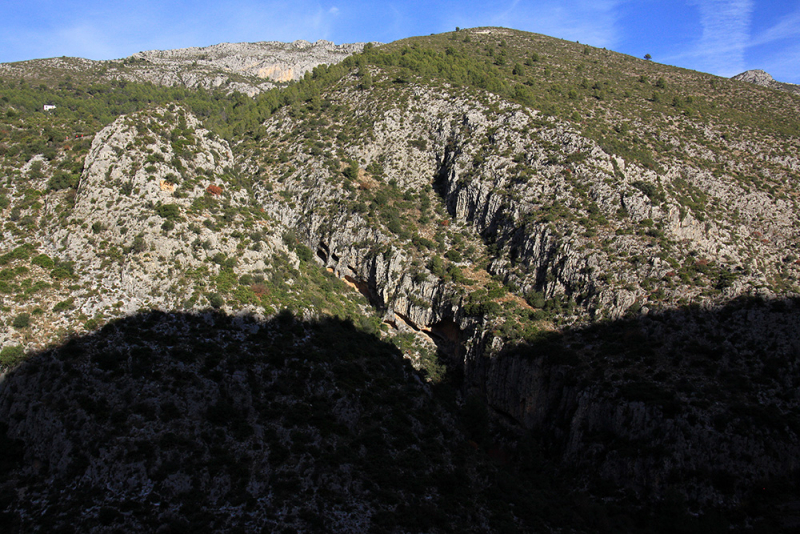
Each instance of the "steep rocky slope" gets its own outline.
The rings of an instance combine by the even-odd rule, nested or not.
[[[569,461],[638,491],[660,496],[678,480],[694,502],[738,503],[756,481],[792,470],[797,460],[798,403],[792,392],[797,378],[796,313],[791,302],[786,309],[710,311],[738,296],[777,297],[767,280],[796,280],[798,265],[783,260],[797,238],[795,205],[736,184],[713,180],[711,174],[673,156],[659,173],[608,154],[567,124],[488,97],[485,103],[445,87],[441,92],[411,83],[398,85],[374,72],[372,90],[358,89],[358,80],[344,80],[332,97],[328,136],[358,131],[340,150],[346,160],[362,163],[358,173],[324,165],[307,153],[315,149],[312,125],[322,120],[310,107],[305,115],[280,112],[268,124],[260,153],[293,153],[264,180],[274,190],[257,196],[267,212],[298,231],[329,269],[363,287],[389,323],[430,337],[462,368],[467,383],[486,395],[491,407],[528,427],[548,432]],[[611,318],[647,316],[629,327],[618,327],[623,343],[598,340],[590,334],[550,335],[545,317],[564,321],[566,315]],[[706,194],[709,211],[702,216],[684,203],[686,190]],[[486,281],[491,275],[529,302],[510,300]],[[762,365],[780,365],[784,379],[751,382],[765,371]],[[727,363],[709,372],[696,372],[705,356]],[[708,312],[665,312],[691,300]],[[418,207],[440,202],[448,209],[429,215]],[[429,256],[448,255],[451,271],[439,267]],[[770,356],[756,348],[767,340],[776,344]],[[759,409],[772,415],[757,424]],[[299,137],[310,137],[303,146],[292,141]],[[750,146],[758,161],[759,145]]]
[[[434,90],[414,83],[399,85],[384,77],[369,90],[361,90],[355,77],[331,94],[331,109],[280,112],[267,123],[260,145],[247,153],[248,164],[264,169],[265,179],[253,185],[259,202],[272,216],[303,231],[328,267],[371,284],[381,305],[394,304],[397,288],[415,290],[407,283],[433,255],[454,251],[462,258],[451,263],[465,269],[476,264],[539,307],[549,299],[574,302],[592,316],[618,318],[634,307],[637,312],[689,302],[721,302],[741,294],[772,296],[794,285],[800,270],[796,262],[785,257],[798,243],[796,204],[792,197],[778,198],[732,179],[720,179],[685,156],[704,147],[682,139],[680,152],[664,157],[655,171],[605,151],[570,124],[508,102],[455,89]],[[397,310],[426,324],[455,312],[417,309],[407,300]],[[379,245],[392,240],[391,263],[376,269],[363,240]],[[769,143],[750,143],[750,157],[741,157],[738,165],[757,167],[770,152]],[[436,277],[419,277],[421,302],[438,302],[431,292]],[[420,207],[441,203],[448,212],[434,215]],[[367,225],[383,230],[381,238],[360,235]],[[777,172],[790,177],[796,170],[791,160]],[[335,151],[318,138],[323,136],[341,141]],[[286,160],[270,165],[269,154],[277,153]],[[354,171],[338,167],[338,159],[349,163]],[[478,243],[493,245],[482,254]]]
[[[183,104],[144,105],[113,120],[90,137],[57,141],[62,115],[22,111],[27,104],[12,83],[4,106],[10,141],[4,147],[2,293],[7,330],[2,336],[4,366],[21,359],[21,346],[32,350],[137,311],[216,308],[266,319],[286,307],[307,319],[334,314],[394,343],[427,379],[459,391],[450,402],[467,407],[469,398],[484,399],[493,415],[492,437],[475,445],[488,452],[493,438],[516,450],[521,435],[532,433],[563,476],[595,498],[650,514],[650,507],[670,502],[702,519],[719,512],[738,526],[771,518],[791,525],[799,457],[797,298],[799,290],[797,177],[800,170],[796,97],[510,30],[480,29],[372,47],[333,68],[321,67],[282,93],[265,93],[251,100],[236,95],[222,108],[220,94],[183,97]],[[87,95],[120,100],[132,86],[87,90]],[[781,495],[765,513],[758,488]],[[772,102],[754,115],[752,102]],[[155,103],[160,93],[145,85]]]
[[[148,309],[186,309],[224,305],[223,295],[234,294],[237,309],[266,315],[292,303],[298,312],[312,314],[311,306],[293,298],[292,277],[303,277],[301,295],[306,288],[332,283],[305,259],[302,263],[283,238],[283,230],[258,207],[244,187],[228,144],[200,126],[192,114],[173,106],[122,117],[94,136],[77,189],[52,190],[41,203],[30,207],[41,233],[33,240],[25,233],[7,233],[6,244],[10,252],[2,258],[4,301],[14,306],[8,317],[35,316],[30,326],[9,329],[0,334],[6,347],[20,341],[41,347],[75,327],[76,320],[89,330],[106,318]],[[348,294],[342,282],[315,304],[343,316],[364,306],[363,298],[358,293]],[[23,195],[23,190],[11,189],[10,196]],[[18,185],[30,191],[27,179]],[[20,282],[16,277],[23,275],[30,276]]]
[[[190,48],[162,51],[151,51],[141,52],[126,59],[130,62],[138,61],[151,63],[160,70],[178,70],[189,62],[194,64],[197,80],[196,84],[206,84],[209,77],[202,69],[217,70],[248,76],[253,76],[275,82],[289,82],[301,79],[306,72],[321,64],[333,65],[340,62],[346,57],[363,49],[364,43],[336,45],[329,41],[320,40],[314,43],[303,41],[295,41],[291,43],[274,42],[223,44],[199,48]],[[144,80],[148,80],[147,71],[143,70],[140,74]]]

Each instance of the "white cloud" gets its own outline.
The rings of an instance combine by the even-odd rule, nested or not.
[[[335,16],[339,14],[339,8],[335,6],[334,6],[330,8],[329,11],[330,14]]]

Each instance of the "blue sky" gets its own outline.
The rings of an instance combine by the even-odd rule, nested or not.
[[[762,68],[781,81],[800,84],[800,0],[511,0],[503,2],[484,2],[441,0],[397,0],[393,2],[295,0],[289,3],[260,0],[207,1],[169,0],[104,1],[0,0],[0,62],[67,55],[98,59],[122,58],[142,50],[212,45],[221,42],[283,41],[328,39],[336,43],[363,41],[388,42],[405,37],[450,31],[458,27],[503,26],[562,38],[641,57],[649,52],[655,61],[729,77],[749,69]]]

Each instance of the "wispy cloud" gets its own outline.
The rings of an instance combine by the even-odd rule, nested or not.
[[[754,6],[753,0],[696,0],[692,3],[699,9],[702,32],[700,39],[688,50],[670,57],[665,61],[679,64],[689,62],[692,68],[724,76],[734,75],[745,70],[745,52],[751,41],[750,35],[751,19]]]
[[[753,37],[749,44],[751,46],[756,46],[792,38],[796,41],[800,38],[800,9],[781,20],[769,28]]]
[[[509,6],[505,8],[503,12],[496,16],[500,19],[505,19],[511,16],[519,4],[521,0],[514,0]]]
[[[352,6],[317,0],[299,0],[289,3],[272,0],[233,0],[224,4],[203,0],[194,2],[143,0],[136,2],[123,0],[111,6],[97,0],[67,1],[61,6],[47,0],[30,0],[35,4],[19,10],[17,20],[0,20],[0,61],[8,61],[65,55],[86,57],[92,59],[108,59],[124,57],[142,50],[175,48],[212,45],[220,42],[277,40],[282,41],[328,39],[343,19],[355,17]]]
[[[798,72],[798,65],[800,65],[800,43],[796,43],[791,46],[782,49],[777,53],[772,53],[761,59],[758,64],[752,68],[760,68],[771,74],[776,80],[789,83],[800,84],[800,72]]]
[[[749,44],[748,59],[751,64],[750,68],[760,68],[766,70],[777,80],[791,83],[800,84],[800,72],[797,68],[800,64],[800,9],[785,16],[770,26],[754,34]]]

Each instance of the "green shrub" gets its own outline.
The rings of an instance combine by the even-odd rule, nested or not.
[[[532,307],[540,309],[545,307],[546,300],[545,295],[540,291],[534,291],[526,296],[526,300]]]
[[[457,250],[453,249],[449,249],[445,254],[445,257],[451,261],[458,263],[459,263],[464,260],[463,259],[461,253]]]
[[[491,282],[487,287],[487,294],[488,298],[493,299],[499,298],[505,296],[507,289],[503,286],[500,285],[495,282]]]
[[[72,273],[66,268],[62,267],[58,267],[50,271],[50,276],[54,279],[58,280],[65,279],[72,277],[73,273]]]
[[[647,182],[636,180],[631,185],[642,192],[642,193],[649,198],[652,203],[663,203],[666,199],[665,192],[658,186]]]
[[[427,144],[426,140],[425,140],[421,138],[417,139],[411,140],[408,141],[408,145],[416,148],[421,151],[425,151],[427,148]]]
[[[74,298],[70,297],[70,298],[60,302],[56,304],[53,308],[53,312],[60,312],[69,310],[74,308]]]
[[[446,276],[446,270],[445,265],[443,261],[440,257],[436,256],[432,256],[427,265],[427,266],[431,273],[438,277],[443,278]]]
[[[31,263],[33,264],[49,270],[54,268],[55,263],[50,257],[45,254],[40,254],[31,259]]]
[[[26,313],[23,313],[16,316],[12,322],[12,327],[19,329],[26,328],[30,326],[30,314]]]
[[[296,248],[296,252],[299,259],[304,262],[308,262],[312,259],[313,255],[312,251],[306,246],[299,243]]]
[[[357,161],[352,161],[343,171],[343,175],[350,180],[354,180],[358,178],[358,174],[359,168]]]
[[[143,252],[147,250],[147,244],[142,235],[137,235],[134,239],[131,249],[134,253],[139,253]]]
[[[217,309],[223,306],[225,302],[223,297],[218,293],[210,293],[207,297],[209,303],[213,308]]]
[[[1,256],[0,257],[0,265],[5,265],[11,261],[16,260],[24,260],[29,258],[31,254],[35,247],[31,245],[21,245],[10,252]]]
[[[17,345],[15,346],[5,346],[0,352],[0,366],[7,367],[12,367],[24,359],[24,351],[22,345]]]
[[[165,205],[160,205],[155,208],[156,213],[161,217],[170,221],[177,221],[181,220],[180,211],[180,207],[176,204],[163,204]]]
[[[60,171],[51,178],[48,183],[48,189],[52,191],[57,191],[77,187],[80,178],[76,175],[71,174],[64,171]]]

